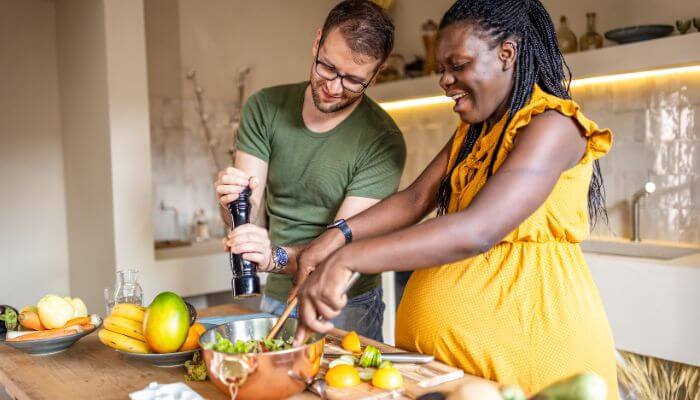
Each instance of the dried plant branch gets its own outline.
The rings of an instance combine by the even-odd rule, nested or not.
[[[216,170],[214,174],[223,169],[218,162],[215,151],[216,149],[216,145],[211,132],[208,122],[208,114],[205,113],[204,108],[204,101],[203,96],[204,90],[199,85],[197,80],[196,71],[192,70],[187,74],[187,78],[192,84],[194,89],[196,104],[196,110],[199,116],[200,122],[206,142],[207,148],[212,161]]]
[[[622,360],[618,364],[618,378],[621,384],[627,388],[635,399],[642,400],[700,400],[700,368],[684,364],[622,351],[619,351]]]

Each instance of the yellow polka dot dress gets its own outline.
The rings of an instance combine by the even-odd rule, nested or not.
[[[613,338],[602,303],[579,245],[589,234],[587,196],[592,173],[593,161],[608,152],[612,143],[612,134],[584,116],[575,102],[549,95],[536,86],[530,102],[514,116],[506,132],[495,166],[496,171],[508,155],[519,128],[526,126],[535,115],[551,109],[572,118],[582,126],[588,141],[586,152],[579,164],[564,172],[543,205],[499,243],[484,254],[456,262],[414,272],[407,285],[397,316],[397,345],[402,348],[432,354],[448,364],[462,368],[468,373],[506,384],[519,384],[527,393],[535,393],[558,379],[582,372],[595,372],[607,381],[610,399],[618,399]],[[506,117],[487,132],[483,133],[466,159],[458,165],[451,176],[452,192],[448,212],[464,210],[486,182],[488,165]],[[463,124],[458,130],[453,143],[448,171],[452,168],[469,126]]]

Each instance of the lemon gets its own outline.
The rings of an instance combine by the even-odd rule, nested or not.
[[[327,384],[333,387],[340,388],[355,386],[361,383],[361,380],[357,369],[349,365],[343,364],[339,364],[328,370],[325,376],[325,380]]]
[[[403,386],[403,378],[400,372],[396,369],[392,367],[385,367],[377,370],[372,379],[372,385],[378,388],[388,390],[393,390],[399,388]]]
[[[354,330],[345,335],[342,341],[342,346],[345,350],[350,351],[354,353],[360,353],[362,352],[360,339],[358,334]]]

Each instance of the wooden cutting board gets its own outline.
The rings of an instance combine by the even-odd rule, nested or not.
[[[328,400],[343,400],[347,399],[362,400],[395,399],[413,399],[428,388],[464,377],[463,370],[448,366],[438,361],[425,364],[397,363],[392,364],[402,373],[404,380],[404,388],[397,391],[392,391],[375,388],[368,381],[354,387],[341,389],[337,388],[327,387],[326,392]],[[349,353],[341,348],[341,335],[337,334],[341,332],[334,332],[326,338],[324,351],[328,353]],[[362,345],[371,344],[383,352],[397,352],[397,349],[381,343],[362,338]],[[329,359],[324,358],[319,376],[324,376],[328,368]]]

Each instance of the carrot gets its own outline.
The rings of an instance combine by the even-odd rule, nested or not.
[[[20,313],[18,317],[18,321],[23,327],[39,331],[42,331],[46,329],[41,322],[38,313],[29,310],[25,310]]]
[[[65,328],[74,325],[78,325],[89,324],[91,321],[90,317],[86,316],[87,317],[79,317],[71,319],[64,324],[63,328]]]
[[[72,327],[70,328],[60,328],[41,331],[38,331],[10,339],[7,339],[8,342],[12,342],[29,341],[33,340],[55,338],[74,334],[79,333],[78,327]]]
[[[85,324],[81,324],[80,326],[86,331],[87,331],[91,330],[95,328],[95,325],[91,323],[87,323]]]

